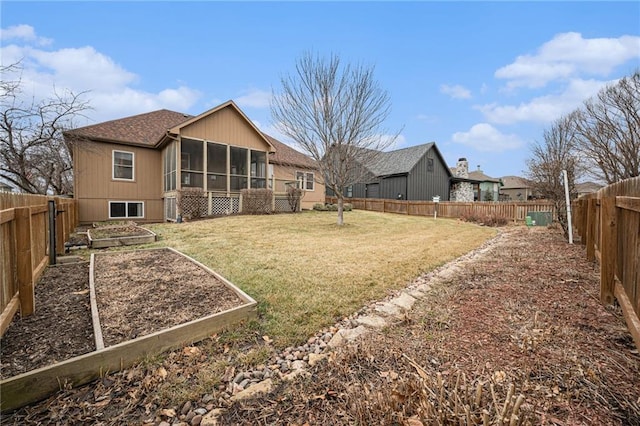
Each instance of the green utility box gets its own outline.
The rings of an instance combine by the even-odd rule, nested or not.
[[[535,226],[546,226],[551,224],[553,220],[552,213],[551,211],[535,212],[532,211],[527,213],[527,214],[531,219]]]

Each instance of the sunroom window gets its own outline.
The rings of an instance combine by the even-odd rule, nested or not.
[[[247,179],[248,175],[247,170],[248,158],[247,160],[248,150],[244,148],[234,147],[230,147],[230,165],[231,169],[230,174],[230,187],[231,191],[239,191],[242,189],[247,188]]]
[[[164,151],[163,165],[164,169],[164,191],[172,191],[176,189],[176,148],[176,144],[177,143],[173,142],[166,147]]]
[[[183,138],[181,141],[181,183],[182,187],[188,187],[203,188],[203,181],[204,163],[203,158],[204,154],[203,149],[203,142],[198,140],[189,139]]]
[[[207,143],[207,189],[209,190],[226,191],[227,187],[227,146],[215,143]]]
[[[253,151],[252,149],[251,154],[251,188],[266,188],[266,153],[259,151]]]

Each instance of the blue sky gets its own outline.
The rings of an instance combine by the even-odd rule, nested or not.
[[[386,126],[391,133],[402,129],[395,148],[435,141],[450,166],[460,157],[466,157],[472,169],[479,165],[489,176],[522,175],[531,142],[542,139],[542,131],[554,120],[571,111],[604,86],[640,68],[640,2],[630,2],[156,2],[1,2],[1,59],[4,66],[21,59],[24,95],[37,98],[50,96],[53,90],[89,91],[86,96],[93,108],[79,126],[163,108],[197,114],[232,98],[260,128],[276,137],[268,106],[272,88],[278,89],[281,76],[293,71],[296,59],[305,51],[340,55],[343,61],[374,66],[377,80],[390,96],[393,109]]]

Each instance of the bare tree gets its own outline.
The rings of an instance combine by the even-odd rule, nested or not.
[[[611,183],[631,177],[640,176],[640,71],[636,71],[633,75],[619,80],[616,84],[603,88],[596,97],[588,100],[579,112],[576,123],[578,147],[584,159],[589,165],[590,174],[596,178]]]
[[[11,79],[13,75],[19,74],[21,69],[19,63],[0,67],[1,80],[0,87],[0,178],[14,185],[20,190],[28,193],[51,194],[67,194],[73,192],[71,148],[61,135],[63,131],[72,127],[72,120],[89,108],[88,103],[82,99],[83,93],[77,94],[70,92],[61,95],[56,93],[51,97],[40,101],[32,100],[28,102],[24,100],[21,91],[21,78]]]
[[[375,162],[380,152],[392,145],[397,137],[385,135],[382,125],[389,115],[391,106],[389,96],[374,79],[373,69],[360,65],[342,65],[340,58],[335,54],[326,59],[307,52],[296,62],[296,72],[281,79],[282,91],[273,93],[271,108],[273,120],[279,131],[293,140],[297,146],[317,163],[325,186],[333,191],[338,200],[338,225],[342,225],[345,187],[360,182],[366,171],[366,165]]]
[[[554,122],[549,129],[543,131],[543,142],[536,142],[532,147],[531,157],[527,162],[528,167],[527,176],[532,183],[533,189],[541,195],[554,203],[557,214],[558,220],[566,236],[568,236],[567,208],[563,183],[562,170],[567,170],[569,189],[572,199],[576,197],[575,182],[576,178],[581,175],[582,171],[576,149],[576,113],[573,113]]]

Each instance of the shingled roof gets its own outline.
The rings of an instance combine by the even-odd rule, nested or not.
[[[391,175],[409,173],[422,157],[434,146],[433,142],[425,144],[419,145],[392,151],[380,153],[372,164],[370,164],[366,167],[376,176],[387,176]]]
[[[317,167],[314,160],[289,146],[264,133],[263,134],[270,142],[274,147],[276,151],[270,155],[269,160],[270,163],[282,165],[296,166],[304,168],[311,168],[316,169]]]
[[[108,121],[67,131],[64,135],[130,145],[139,145],[153,147],[159,142],[166,133],[167,130],[191,118],[188,114],[163,109],[146,113]]]

